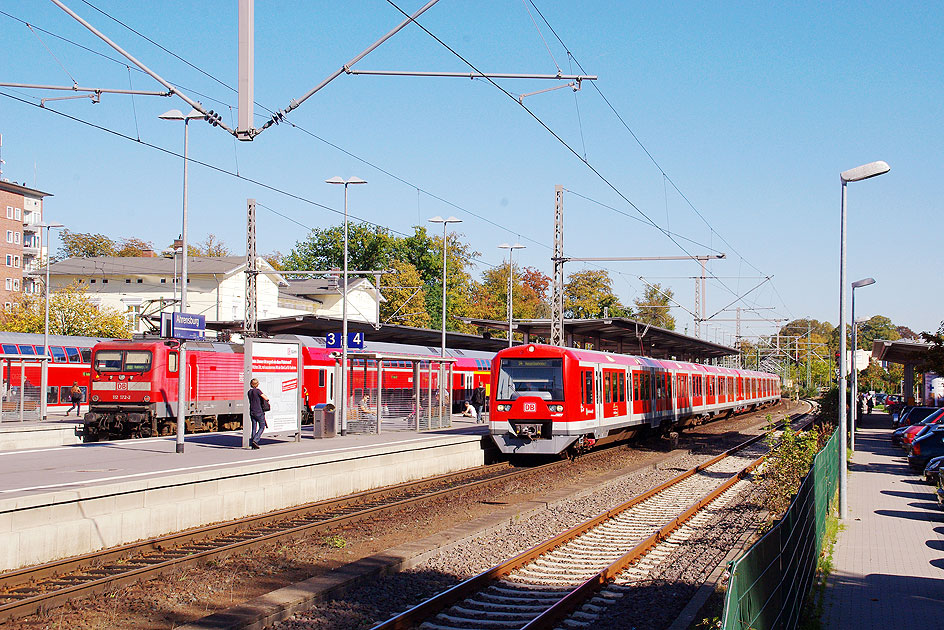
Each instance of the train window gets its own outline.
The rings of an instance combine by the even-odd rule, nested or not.
[[[81,363],[91,363],[91,348],[80,348]]]
[[[36,355],[33,346],[29,345],[18,345],[19,353],[23,355]]]
[[[94,369],[99,372],[116,372],[121,370],[122,364],[122,355],[121,351],[113,350],[101,350],[95,353]]]
[[[323,388],[325,387],[325,375],[326,371],[324,370],[318,370],[318,387]]]
[[[563,383],[563,359],[502,359],[499,366],[499,372],[497,398],[501,400],[514,400],[522,395],[535,396],[545,400],[564,400]]]
[[[14,344],[2,344],[2,349],[5,354],[19,354],[18,347]]]
[[[619,373],[619,402],[626,402],[626,377],[625,373]]]
[[[609,372],[605,372],[604,377],[604,402],[609,403],[613,402],[611,392],[611,378],[612,374]]]
[[[72,347],[64,347],[70,363],[81,363],[81,356],[79,352],[78,348]]]
[[[168,372],[175,373],[178,369],[178,352],[168,352],[167,366]]]
[[[582,395],[582,400],[583,404],[593,404],[593,376],[592,371],[586,369],[583,373],[583,381],[581,389]]]
[[[125,371],[144,372],[149,371],[151,367],[151,361],[152,355],[150,351],[143,351],[127,350],[125,358]]]
[[[33,347],[37,356],[43,356],[45,353],[44,346],[38,345],[34,345]]]
[[[50,351],[52,355],[54,362],[58,362],[63,363],[67,362],[67,359],[65,351],[62,347],[54,346],[50,346]]]
[[[640,374],[636,372],[632,373],[633,399],[638,401],[640,398]]]

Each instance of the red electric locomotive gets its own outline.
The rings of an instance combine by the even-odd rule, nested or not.
[[[89,411],[86,415],[84,438],[86,442],[117,438],[168,435],[176,432],[178,387],[176,343],[163,340],[119,341],[100,343],[93,348]],[[236,429],[241,427],[245,394],[243,345],[208,342],[187,342],[188,403],[186,418],[188,433]],[[363,351],[369,355],[383,354],[383,386],[386,391],[385,406],[409,399],[416,384],[425,389],[431,375],[407,360],[397,361],[397,354],[407,357],[428,356],[433,363],[439,355],[439,349],[368,341]],[[335,402],[336,351],[325,347],[324,338],[283,335],[278,338],[296,339],[302,342],[303,380],[303,423],[310,422],[312,405]],[[446,349],[454,359],[453,379],[449,386],[452,403],[466,399],[478,384],[488,382],[492,353]],[[358,357],[358,351],[351,351],[349,389],[351,400],[359,400],[376,387],[377,373],[372,357]]]
[[[641,427],[660,427],[685,426],[716,415],[757,408],[776,403],[780,398],[780,380],[775,374],[545,345],[528,344],[504,350],[497,354],[492,364],[490,434],[502,453],[552,455],[571,449],[581,450],[608,441],[624,438]]]

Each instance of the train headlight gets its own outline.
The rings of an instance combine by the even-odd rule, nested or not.
[[[98,402],[99,400],[99,396],[97,395],[93,395],[90,399],[94,402]]]
[[[498,404],[496,407],[497,411],[502,412],[507,412],[511,410],[511,405],[509,404]]]
[[[143,398],[143,401],[146,402],[150,402],[151,398],[149,395],[145,395]]]
[[[553,404],[548,406],[550,412],[555,413],[559,413],[563,412],[563,405],[557,404]]]

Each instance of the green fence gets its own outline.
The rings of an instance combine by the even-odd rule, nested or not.
[[[838,466],[840,441],[837,430],[814,459],[814,464],[785,515],[773,528],[731,564],[729,585],[726,597],[723,630],[793,630],[797,626],[800,610],[806,595],[810,592],[821,547],[830,503],[836,492],[838,483]]]

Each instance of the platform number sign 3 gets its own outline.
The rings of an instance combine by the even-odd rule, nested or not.
[[[355,332],[353,333],[348,333],[347,340],[347,348],[364,349],[365,334],[361,332]],[[326,348],[341,348],[341,344],[342,334],[334,332],[325,333]]]

